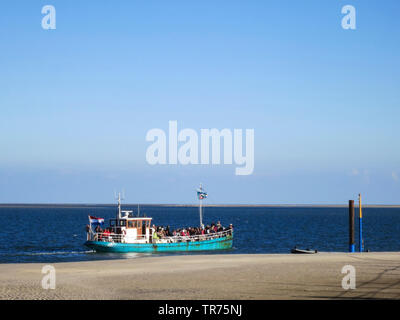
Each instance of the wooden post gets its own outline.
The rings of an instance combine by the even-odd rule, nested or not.
[[[355,216],[354,207],[354,200],[349,200],[349,252],[355,252],[354,230],[354,214]]]

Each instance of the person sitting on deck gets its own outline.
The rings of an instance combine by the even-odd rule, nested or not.
[[[213,223],[211,224],[210,233],[215,233],[216,232],[215,229],[215,224]]]
[[[103,233],[103,237],[107,240],[109,241],[112,240],[111,235],[111,233],[109,229],[107,228],[106,228]]]
[[[171,227],[167,226],[165,232],[167,237],[173,236],[172,235],[170,231],[170,228]]]
[[[158,240],[159,238],[159,236],[157,232],[155,230],[152,235],[153,240]]]

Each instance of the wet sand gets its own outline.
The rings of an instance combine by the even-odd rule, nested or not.
[[[56,268],[56,289],[42,289],[42,267],[47,263],[17,264],[0,264],[0,299],[177,299],[395,299],[400,299],[400,253],[390,253],[321,253],[309,255],[277,254],[244,255],[232,254],[214,255],[158,256],[116,260],[62,263],[49,264]],[[353,265],[356,270],[356,289],[343,290],[341,281],[345,275],[341,272],[343,265]]]

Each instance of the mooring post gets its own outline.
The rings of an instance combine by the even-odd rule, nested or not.
[[[362,228],[362,211],[361,198],[361,194],[359,194],[359,252],[363,252],[363,245]]]
[[[349,200],[349,252],[355,252],[354,235],[354,200]]]

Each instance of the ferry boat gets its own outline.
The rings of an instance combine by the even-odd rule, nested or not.
[[[166,252],[193,251],[215,250],[228,249],[232,248],[233,240],[233,228],[232,224],[227,228],[220,227],[217,231],[205,227],[202,220],[202,202],[207,196],[201,185],[197,192],[199,203],[200,226],[198,234],[190,235],[186,231],[173,235],[160,237],[156,231],[151,217],[133,217],[133,211],[121,210],[121,195],[118,193],[118,207],[116,219],[110,219],[109,224],[105,232],[100,227],[104,222],[104,218],[98,218],[93,216],[89,216],[89,224],[87,227],[87,237],[86,246],[98,252],[115,252],[120,253],[139,252],[143,253]]]

